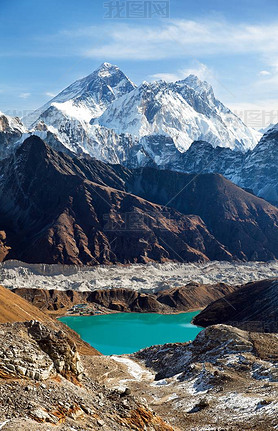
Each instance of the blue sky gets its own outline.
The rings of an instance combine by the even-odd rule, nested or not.
[[[218,98],[239,113],[244,109],[278,110],[278,0],[235,0],[231,1],[205,0],[170,0],[170,18],[155,17],[148,19],[107,19],[103,16],[109,11],[102,0],[0,0],[0,111],[20,116],[30,110],[37,108],[75,80],[90,73],[105,61],[116,64],[137,84],[144,80],[164,79],[171,80],[183,78],[191,72],[212,83]]]

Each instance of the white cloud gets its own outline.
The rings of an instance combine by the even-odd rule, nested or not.
[[[92,27],[67,35],[67,37],[86,38],[87,42],[92,40],[92,46],[86,48],[82,51],[82,55],[94,58],[127,59],[141,60],[170,58],[216,54],[230,54],[259,53],[263,55],[271,53],[278,53],[278,21],[267,25],[251,25],[243,23],[230,23],[224,20],[220,21],[205,21],[171,20],[157,27],[146,25],[114,24],[112,28],[108,26]]]
[[[262,76],[267,76],[271,75],[271,72],[270,72],[266,70],[263,70],[259,72],[259,75]]]
[[[49,97],[55,97],[56,94],[55,94],[51,92],[45,92],[44,94]]]
[[[254,88],[256,92],[263,92],[267,98],[267,94],[269,94],[271,98],[272,97],[274,89],[278,88],[278,63],[272,63],[273,59],[270,59],[270,69],[271,71],[264,70],[259,73],[259,78],[254,84]]]
[[[213,73],[205,64],[196,61],[196,65],[194,68],[194,66],[190,68],[184,68],[179,70],[175,73],[160,73],[154,74],[150,76],[151,80],[163,80],[173,82],[171,81],[176,81],[184,79],[191,74],[196,75],[201,80],[206,80],[212,82],[214,74]]]
[[[29,98],[31,94],[32,93],[24,92],[22,93],[20,93],[19,96],[20,98],[25,99]]]
[[[278,19],[268,23],[268,25],[263,24],[251,25],[245,22],[230,22],[224,19],[213,20],[208,18],[196,20],[175,19],[160,21],[156,24],[147,20],[141,23],[130,23],[113,20],[100,25],[61,30],[55,34],[49,34],[36,38],[37,44],[33,51],[0,52],[0,56],[41,56],[45,57],[72,56],[114,60],[153,60],[177,58],[194,58],[204,55],[211,55],[258,54],[262,57],[268,57],[269,62],[278,56]]]

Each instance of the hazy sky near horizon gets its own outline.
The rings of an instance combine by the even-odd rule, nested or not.
[[[84,0],[0,0],[0,111],[19,116],[42,105],[73,81],[89,74],[105,61],[116,64],[138,85],[144,80],[164,79],[169,80],[182,79],[192,72],[212,84],[217,97],[224,103],[238,112],[244,109],[278,110],[278,0],[232,0],[169,0],[169,17],[163,18],[155,13],[151,19],[127,16],[127,3],[120,1],[122,18],[115,18],[117,2]],[[109,12],[109,2],[114,8]]]

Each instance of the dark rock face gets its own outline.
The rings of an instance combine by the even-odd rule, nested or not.
[[[260,196],[278,206],[278,167],[277,163],[278,157],[278,128],[276,126],[265,133],[258,144],[253,151],[246,155],[245,162],[241,171],[241,178],[239,185],[252,189],[256,195]]]
[[[0,159],[4,159],[4,158],[9,156],[18,145],[16,142],[19,141],[23,133],[27,131],[19,119],[20,118],[12,118],[0,113]]]
[[[236,290],[236,291],[208,305],[207,308],[194,318],[194,324],[205,327],[215,324],[223,323],[235,326],[242,329],[260,332],[278,332],[278,300],[277,302],[278,284],[277,279],[273,280],[268,280],[257,282],[249,283]]]

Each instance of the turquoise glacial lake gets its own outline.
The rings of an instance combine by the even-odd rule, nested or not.
[[[162,344],[174,342],[186,342],[194,339],[202,329],[191,324],[191,320],[200,312],[197,311],[178,314],[163,315],[152,313],[123,313],[89,316],[66,316],[59,319],[79,334],[83,340],[87,342],[105,355],[132,353],[146,347],[157,344]]]

